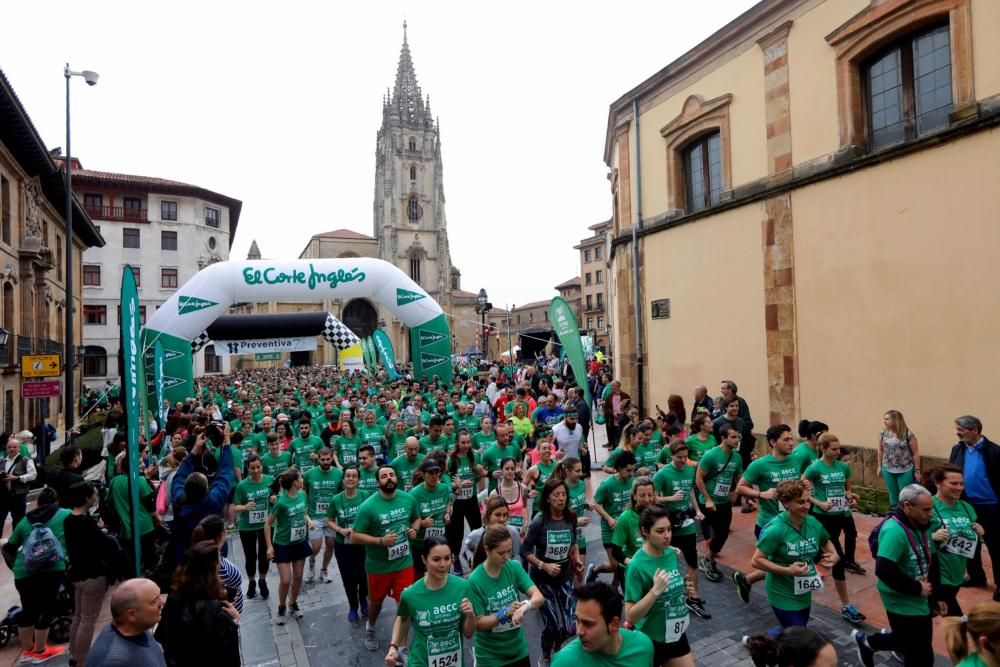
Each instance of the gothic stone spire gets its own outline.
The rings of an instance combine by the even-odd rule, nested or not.
[[[423,125],[427,117],[424,102],[415,72],[407,40],[406,25],[404,20],[404,35],[397,69],[395,85],[391,97],[390,107],[404,123]]]

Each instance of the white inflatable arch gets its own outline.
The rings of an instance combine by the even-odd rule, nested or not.
[[[164,347],[164,394],[172,403],[193,395],[192,341],[220,316],[227,314],[233,303],[289,299],[328,298],[346,299],[368,297],[387,308],[410,329],[410,357],[413,361],[415,378],[436,376],[447,382],[451,381],[450,332],[446,317],[438,303],[396,266],[382,260],[370,258],[326,258],[322,259],[229,261],[213,264],[202,270],[186,283],[148,319],[143,334],[147,360],[155,340]]]

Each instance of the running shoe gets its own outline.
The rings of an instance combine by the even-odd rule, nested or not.
[[[756,508],[752,507],[749,503],[745,503],[742,505],[741,512],[743,514],[749,514],[754,512]]]
[[[843,565],[845,570],[855,574],[862,575],[866,574],[867,570],[855,561],[846,561]]]
[[[267,600],[269,596],[269,589],[265,579],[260,579],[259,582],[260,595],[262,599]]]
[[[357,610],[351,609],[348,614],[348,618],[349,622],[354,623],[359,622],[360,618]]]
[[[299,608],[298,603],[293,603],[289,605],[289,610],[292,617],[298,620],[303,617],[303,612]]]
[[[60,656],[66,652],[66,646],[54,646],[50,645],[45,647],[42,651],[38,652],[32,654],[31,664],[43,664],[56,657]]]
[[[313,582],[316,576],[315,567],[315,561],[313,560],[308,563],[305,568],[305,582],[309,583]]]
[[[851,636],[855,643],[859,661],[866,667],[874,667],[874,651],[868,643],[866,634],[858,630],[852,630]]]
[[[248,587],[246,595],[246,599],[252,599],[256,598],[256,581],[252,579],[248,582]]]
[[[866,620],[866,616],[860,612],[854,604],[849,603],[841,607],[841,616],[848,622],[854,625],[861,625]]]
[[[286,608],[283,606],[279,606],[277,609],[277,613],[274,619],[274,623],[277,625],[285,625],[286,621]]]
[[[586,568],[584,579],[584,583],[587,584],[592,583],[596,578],[595,570],[596,568],[594,563],[589,563]]]
[[[332,583],[333,579],[328,569],[323,569],[321,572],[321,580],[325,583]]]
[[[738,597],[746,604],[748,604],[750,600],[750,592],[752,584],[748,581],[746,576],[742,573],[738,571],[734,571],[732,575],[732,580],[736,587]]]
[[[715,583],[721,581],[722,577],[722,573],[717,568],[715,561],[703,556],[699,556],[698,563],[698,567],[709,581]]]
[[[372,652],[378,650],[378,642],[375,635],[375,628],[370,626],[366,628],[364,645],[367,650]]]
[[[702,598],[689,597],[685,597],[685,603],[688,609],[694,614],[700,618],[705,619],[711,619],[712,617],[705,607],[705,602]]]
[[[36,654],[33,649],[29,649],[21,652],[19,660],[19,664],[31,664]]]

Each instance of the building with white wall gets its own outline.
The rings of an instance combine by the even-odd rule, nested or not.
[[[120,378],[119,359],[120,293],[122,268],[129,264],[136,273],[142,322],[200,270],[213,263],[228,260],[243,202],[198,186],[165,179],[84,169],[77,159],[73,157],[73,187],[76,195],[106,241],[105,246],[89,248],[83,254],[82,267],[84,354],[84,385],[96,387]],[[211,345],[194,356],[194,376],[215,372],[228,372],[228,358],[215,356]]]

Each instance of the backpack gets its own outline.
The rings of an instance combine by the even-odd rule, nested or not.
[[[912,531],[894,514],[890,513],[875,526],[873,530],[869,533],[868,540],[870,550],[873,558],[877,561],[878,557],[879,541],[879,533],[887,521],[892,520],[896,521],[903,529],[912,550],[917,557],[918,565],[918,569],[922,570],[924,566],[922,563],[921,554],[923,553],[926,558],[928,566],[930,561],[930,554],[928,549],[921,549],[914,538]]]
[[[62,546],[58,539],[49,527],[40,523],[34,523],[32,528],[22,547],[23,566],[29,574],[51,566],[65,558],[65,554]]]
[[[878,555],[879,541],[879,533],[883,526],[893,515],[888,515],[875,525],[868,535],[868,544],[873,558],[877,561]]]

